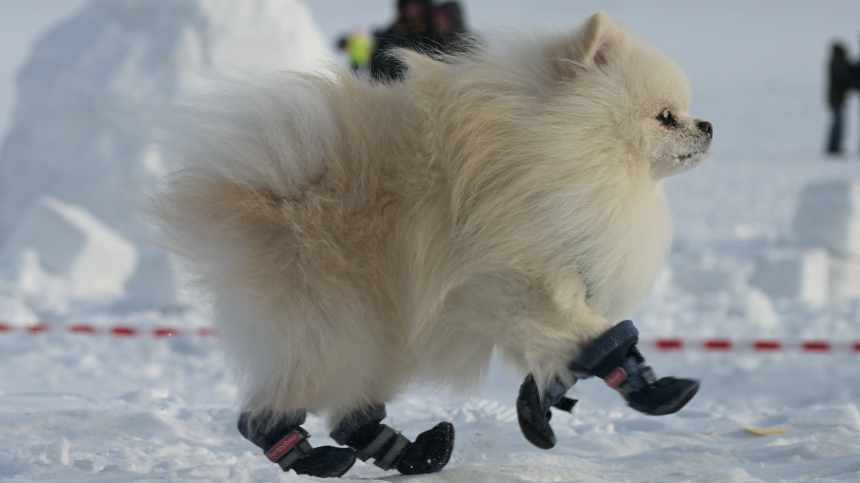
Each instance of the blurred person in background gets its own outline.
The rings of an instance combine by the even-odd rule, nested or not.
[[[393,48],[406,48],[417,50],[428,47],[432,48],[436,47],[436,29],[433,23],[433,15],[435,7],[433,0],[397,0],[397,18],[392,25],[383,31],[376,32],[376,46],[371,57],[371,74],[374,79],[391,81],[401,79],[406,68],[402,63],[388,55],[387,51]]]
[[[445,53],[454,52],[466,46],[460,42],[468,35],[461,6],[457,1],[448,1],[440,5],[434,9],[433,16],[434,25],[436,30],[436,39],[439,45],[439,49]]]
[[[338,41],[338,47],[340,51],[346,55],[353,71],[357,75],[361,78],[365,78],[369,75],[372,51],[373,53],[373,40],[361,30],[355,30],[351,34],[341,37]]]
[[[835,42],[832,47],[829,69],[828,100],[832,115],[832,121],[827,149],[829,155],[841,155],[844,123],[844,106],[848,91],[853,87],[856,67],[852,68],[847,56],[846,49],[842,43]]]

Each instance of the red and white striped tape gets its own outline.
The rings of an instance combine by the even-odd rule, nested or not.
[[[799,352],[824,354],[829,353],[844,352],[860,354],[860,341],[839,341],[804,339],[779,339],[767,338],[739,339],[735,340],[723,338],[687,339],[675,338],[660,338],[651,340],[644,340],[639,343],[640,347],[666,352],[679,351],[712,352],[747,352],[766,353]]]
[[[119,338],[128,338],[144,336],[150,336],[156,338],[166,338],[191,335],[205,337],[217,335],[213,328],[206,327],[199,327],[192,329],[182,329],[166,326],[158,326],[145,328],[129,325],[116,325],[101,327],[89,324],[73,324],[62,326],[56,326],[46,323],[39,323],[23,327],[19,327],[0,322],[0,334],[25,333],[32,335],[37,335],[52,332],[63,332],[75,335],[108,335]]]
[[[675,352],[686,351],[720,353],[725,352],[744,352],[767,353],[798,352],[823,354],[828,353],[851,353],[860,354],[860,341],[840,341],[797,339],[739,339],[715,338],[693,339],[672,338],[640,339],[639,346],[646,350],[652,349],[662,352]],[[62,326],[43,323],[20,327],[0,322],[0,334],[24,333],[34,335],[52,332],[63,332],[75,335],[106,335],[118,338],[151,337],[159,339],[186,336],[212,337],[217,335],[216,331],[209,327],[202,327],[182,329],[168,326],[158,326],[145,328],[128,325],[99,326],[88,324],[71,324]]]

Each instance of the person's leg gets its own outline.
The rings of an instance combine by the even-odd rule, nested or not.
[[[844,105],[831,106],[832,120],[829,141],[827,151],[830,154],[837,154],[841,153],[842,149],[843,117]]]

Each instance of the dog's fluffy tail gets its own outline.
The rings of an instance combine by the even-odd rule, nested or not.
[[[299,195],[303,187],[321,177],[335,148],[338,128],[334,109],[325,90],[328,82],[326,78],[293,73],[282,73],[259,80],[233,80],[220,82],[221,88],[200,97],[172,112],[165,124],[164,145],[168,160],[174,171],[156,195],[150,214],[170,249],[180,254],[196,266],[194,272],[211,276],[223,275],[207,270],[214,260],[222,267],[229,253],[244,252],[242,258],[245,265],[256,266],[245,257],[284,257],[284,251],[271,249],[289,239],[289,228],[284,221],[282,201]],[[283,268],[287,260],[257,260],[265,266]]]
[[[337,117],[325,87],[332,81],[321,76],[293,73],[272,74],[261,80],[226,80],[219,83],[220,88],[199,97],[179,109],[168,123],[165,144],[169,152],[178,158],[178,168],[195,170],[211,178],[228,179],[253,189],[264,189],[280,196],[295,195],[305,184],[321,176],[325,168],[325,159],[336,147]]]
[[[174,170],[154,196],[149,215],[160,232],[160,240],[186,264],[185,268],[196,278],[204,293],[213,297],[215,323],[248,399],[244,403],[247,408],[289,405],[307,408],[330,396],[322,391],[306,391],[304,400],[296,400],[297,391],[284,381],[296,377],[303,381],[320,369],[313,358],[292,357],[303,349],[283,336],[285,325],[300,323],[303,306],[299,300],[287,300],[286,294],[298,292],[296,237],[295,217],[290,212],[305,189],[323,175],[336,145],[338,133],[337,117],[326,90],[329,80],[300,74],[279,74],[260,81],[225,81],[218,92],[211,93],[172,113],[165,124],[165,148]],[[323,336],[318,344],[328,342]]]

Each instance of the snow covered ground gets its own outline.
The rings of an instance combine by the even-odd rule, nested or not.
[[[601,8],[630,25],[635,32],[674,55],[689,72],[694,86],[693,113],[715,123],[715,147],[711,161],[700,170],[668,180],[667,191],[675,214],[676,238],[666,276],[631,316],[644,336],[801,338],[860,341],[860,300],[842,300],[815,306],[790,298],[769,296],[749,283],[758,259],[777,250],[797,248],[792,223],[802,187],[814,180],[859,178],[856,103],[851,105],[849,155],[837,161],[820,156],[826,122],[822,76],[829,40],[842,36],[853,52],[860,29],[860,4],[851,1],[667,2],[568,2],[557,0],[510,2],[466,0],[470,22],[480,28],[510,24],[566,26]],[[344,479],[431,482],[842,482],[860,482],[860,354],[658,352],[644,350],[657,373],[701,378],[702,390],[680,414],[656,418],[635,413],[598,380],[581,381],[570,393],[581,400],[574,415],[559,413],[552,420],[560,443],[550,452],[531,447],[519,433],[513,406],[519,382],[496,365],[487,385],[469,399],[415,388],[389,407],[390,423],[411,437],[444,419],[454,422],[458,437],[452,461],[441,474],[405,478],[359,463]],[[81,321],[105,327],[120,323],[144,329],[166,325],[188,330],[207,324],[205,312],[122,312],[99,305],[73,305],[64,315],[53,318],[54,330],[36,336],[19,330],[0,332],[0,481],[115,482],[150,481],[312,481],[279,471],[235,431],[235,387],[226,373],[215,338],[188,334],[169,338],[68,334],[61,328]],[[359,25],[382,24],[390,14],[389,1],[313,0],[308,2],[326,38]],[[7,0],[0,0],[0,22],[8,22],[5,12],[18,12],[17,32],[23,34],[28,25],[45,25],[52,12]],[[0,75],[23,57],[0,42]],[[327,443],[322,423],[312,416],[307,424],[316,445]],[[781,428],[792,432],[769,436],[753,436],[742,428]],[[0,321],[15,310],[0,297]],[[58,2],[37,0],[25,4],[57,7]],[[0,101],[9,92],[0,79]]]

